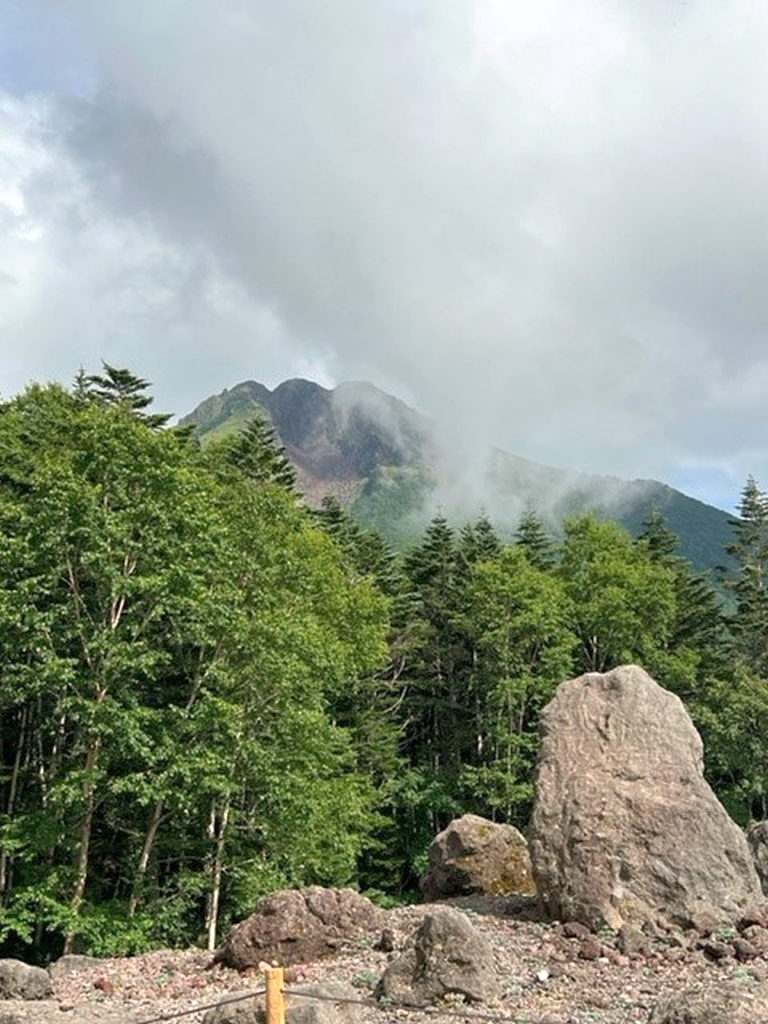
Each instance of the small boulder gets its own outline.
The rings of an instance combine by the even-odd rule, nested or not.
[[[522,834],[512,825],[493,822],[473,814],[467,814],[452,822],[434,838],[429,848],[429,868],[419,882],[421,890],[427,901],[473,894],[500,896],[516,894],[532,895],[536,892],[527,842]]]
[[[763,898],[744,834],[730,818],[703,777],[703,744],[679,698],[661,687],[638,666],[623,666],[605,674],[591,673],[562,684],[541,715],[541,745],[531,835],[531,854],[542,910],[560,920],[579,920],[595,932],[606,926],[616,932],[624,925],[707,930],[737,921],[741,909]]]
[[[85,972],[89,970],[98,963],[97,958],[80,954],[65,954],[48,966],[48,972],[53,980]]]
[[[16,959],[0,959],[0,999],[40,1000],[49,998],[54,994],[50,976],[47,971],[39,967],[29,965]]]
[[[285,1008],[286,1024],[359,1024],[362,1018],[359,991],[341,982],[328,981],[293,988],[285,994]],[[223,1000],[218,1006],[207,1011],[201,1024],[263,1024],[266,1020],[264,993],[243,998],[231,997],[232,1001]]]
[[[388,966],[376,989],[375,995],[398,1005],[414,1007],[423,1007],[450,996],[458,997],[469,1002],[487,1002],[498,998],[500,990],[492,949],[487,941],[463,913],[446,906],[425,917],[409,941],[405,952]]]
[[[346,942],[366,934],[380,933],[384,923],[384,913],[369,900],[350,889],[330,889],[314,886],[297,890],[283,890],[270,894],[259,902],[256,913],[231,928],[223,944],[214,954],[214,961],[239,970],[255,967],[261,962],[274,963],[284,966],[300,963],[307,963],[333,955]]]

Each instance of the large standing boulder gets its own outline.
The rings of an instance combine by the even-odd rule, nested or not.
[[[467,814],[452,822],[434,838],[429,849],[429,868],[420,881],[420,887],[426,899],[431,900],[474,894],[497,896],[516,894],[532,895],[535,891],[528,845],[523,835],[512,825],[492,822],[477,815]]]
[[[376,996],[398,1005],[424,1007],[450,995],[471,1002],[490,1001],[498,997],[500,989],[492,948],[482,934],[472,926],[465,914],[446,906],[425,917],[409,941],[403,954],[388,966],[376,989]]]
[[[214,961],[239,970],[256,966],[261,962],[273,962],[285,966],[298,963],[308,963],[334,954],[345,942],[381,929],[385,915],[371,901],[350,889],[331,889],[313,886],[297,890],[281,890],[271,894],[260,901],[254,914],[231,928],[223,944],[214,955]]]
[[[594,930],[606,926],[617,931],[624,923],[705,929],[732,923],[744,906],[762,902],[760,886],[745,837],[720,804],[703,777],[703,743],[678,697],[662,689],[638,666],[623,666],[605,674],[591,673],[562,684],[542,714],[540,755],[531,836],[531,855],[542,908],[553,918],[579,921]]]
[[[754,824],[747,830],[747,840],[756,870],[762,886],[763,893],[768,897],[768,821],[762,821]]]

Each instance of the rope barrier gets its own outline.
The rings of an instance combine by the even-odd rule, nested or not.
[[[265,987],[257,990],[250,990],[246,993],[239,996],[216,1000],[216,1002],[203,1005],[188,1010],[171,1012],[140,1021],[138,1024],[161,1024],[164,1022],[177,1019],[220,1007],[245,1001],[258,996],[264,995],[266,991]]]
[[[364,1006],[381,1014],[390,1013],[393,1007],[383,1005],[372,999],[355,999],[310,993],[282,987],[282,968],[273,968],[267,975],[267,986],[236,996],[222,999],[187,1010],[167,1013],[140,1021],[138,1024],[159,1024],[252,999],[261,996],[267,996],[267,1024],[279,1024],[280,1019],[284,1021],[285,1007],[282,997],[287,996],[321,1002],[330,1002],[338,1004]],[[452,1010],[435,1007],[418,1008],[397,1006],[398,1016],[402,1017],[414,1012],[424,1016],[454,1018],[486,1024],[563,1024],[562,1020],[556,1021],[552,1018],[510,1017],[461,1009]]]
[[[459,1018],[472,1021],[495,1022],[499,1024],[515,1024],[514,1018],[478,1012],[468,1011],[464,1009],[449,1010],[431,1006],[417,1008],[398,1005],[396,1008],[399,1015],[410,1013],[418,1013],[425,1016]],[[286,989],[283,994],[311,1000],[330,1002],[346,1005],[361,1005],[382,1013],[391,1011],[394,1007],[381,1004],[371,999],[351,999],[347,998],[321,995]],[[562,1021],[549,1020],[542,1018],[534,1019],[526,1016],[524,1024],[562,1024]]]

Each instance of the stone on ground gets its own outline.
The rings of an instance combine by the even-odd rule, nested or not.
[[[551,918],[580,921],[594,931],[606,926],[617,931],[625,924],[708,930],[736,921],[741,908],[763,901],[760,886],[744,834],[730,818],[703,777],[703,744],[679,698],[662,688],[638,666],[623,666],[604,674],[591,673],[562,684],[541,717],[541,745],[530,848],[541,907]]]
[[[296,890],[282,890],[269,895],[260,901],[254,914],[231,928],[223,944],[214,955],[214,961],[239,970],[257,966],[261,961],[285,966],[300,963],[308,963],[333,955],[344,943],[359,937],[380,932],[384,922],[384,913],[369,900],[350,889],[330,889],[314,886]]]
[[[285,995],[285,1010],[286,1024],[359,1024],[362,1017],[359,991],[341,982],[328,981],[314,984],[294,987]],[[259,994],[228,1003],[224,1001],[218,1006],[206,1012],[202,1024],[263,1024],[266,1020],[264,994]]]
[[[693,988],[661,998],[654,1008],[649,1019],[649,1024],[751,1024],[768,1020],[768,992],[763,988],[752,987],[748,985],[715,985]]]
[[[40,1000],[49,998],[53,993],[51,979],[47,971],[39,967],[29,965],[16,959],[0,959],[0,999]]]
[[[432,900],[475,894],[497,896],[517,894],[533,895],[535,890],[527,841],[513,825],[492,822],[475,814],[467,814],[452,822],[434,838],[429,849],[429,868],[419,883],[425,899]]]
[[[404,953],[388,966],[376,990],[376,996],[401,1006],[422,1007],[451,997],[470,1002],[487,1002],[498,998],[500,989],[492,949],[483,935],[473,927],[465,914],[446,906],[425,917],[410,940]]]

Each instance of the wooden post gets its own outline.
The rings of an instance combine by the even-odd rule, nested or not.
[[[285,1024],[285,1011],[283,995],[283,967],[271,967],[266,972],[266,1024]]]

